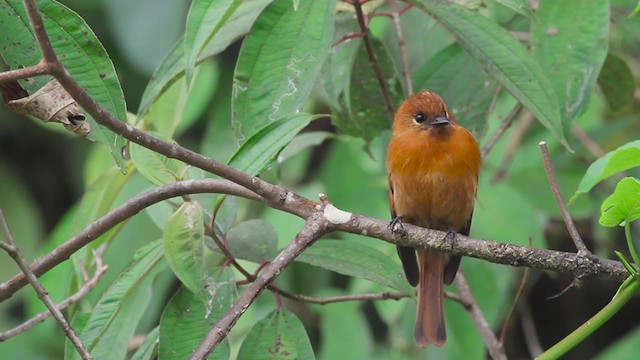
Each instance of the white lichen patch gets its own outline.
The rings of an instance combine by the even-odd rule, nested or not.
[[[333,224],[343,224],[349,221],[352,215],[352,213],[341,210],[337,208],[331,204],[327,204],[324,209],[324,215],[327,220],[328,221]]]

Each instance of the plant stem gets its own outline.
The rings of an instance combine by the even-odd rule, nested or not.
[[[635,262],[636,266],[640,266],[640,258],[637,251],[635,244],[632,237],[630,223],[632,222],[627,219],[627,221],[625,221],[625,234],[627,242],[628,247],[634,262]]]
[[[569,335],[539,356],[537,360],[557,359],[573,348],[606,322],[626,304],[636,292],[640,286],[640,283],[637,279],[624,289],[623,289],[602,309],[590,319]]]

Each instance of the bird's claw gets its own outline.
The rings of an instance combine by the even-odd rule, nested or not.
[[[388,226],[388,229],[394,234],[402,236],[406,236],[407,232],[403,225],[402,219],[405,217],[401,215],[392,219]]]

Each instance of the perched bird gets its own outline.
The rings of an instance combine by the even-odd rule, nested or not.
[[[427,228],[446,231],[448,236],[454,236],[458,233],[469,235],[478,181],[478,175],[482,160],[478,145],[472,134],[457,122],[440,96],[432,92],[424,90],[408,98],[397,111],[393,125],[393,135],[389,144],[386,162],[389,184],[389,198],[392,220],[390,226],[393,232],[404,222]],[[444,285],[453,282],[461,260],[459,256],[451,256],[433,250],[421,249],[416,249],[409,247],[398,246],[398,251],[408,282],[413,286],[418,286],[417,316],[414,331],[415,342],[422,347],[432,344],[442,346],[446,340],[443,306]]]

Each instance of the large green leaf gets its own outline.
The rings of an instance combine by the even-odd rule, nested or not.
[[[262,11],[272,0],[254,0],[243,2],[234,13],[233,15],[210,40],[203,49],[198,57],[198,62],[205,59],[216,55],[225,49],[232,43],[247,33],[257,17]],[[141,100],[137,115],[139,120],[146,114],[149,108],[168,87],[179,77],[184,75],[186,67],[184,37],[174,47],[158,67],[146,87]]]
[[[295,135],[313,120],[319,116],[302,113],[289,115],[270,123],[265,127],[261,129],[244,142],[242,146],[236,151],[228,162],[230,166],[234,168],[252,175],[256,175],[260,173],[270,165],[276,158],[279,152],[293,139]]]
[[[126,103],[114,67],[106,51],[93,32],[80,16],[65,6],[55,1],[38,1],[38,6],[51,42],[61,61],[70,73],[97,103],[101,105],[122,122],[126,120]],[[30,28],[27,15],[21,0],[0,0],[0,33],[12,35],[0,37],[0,53],[11,69],[38,64],[41,55]],[[123,172],[127,170],[121,150],[125,143],[123,138],[97,124],[93,118],[86,113],[92,131],[87,135],[87,139],[99,141],[109,148],[113,157]],[[23,81],[23,86],[32,94],[48,81],[48,77],[38,77],[34,83]]]
[[[156,358],[158,352],[159,330],[159,325],[147,334],[144,341],[132,356],[129,360],[152,360]]]
[[[264,220],[258,219],[253,219],[241,223],[230,229],[226,235],[229,248],[234,257],[252,261],[257,263],[261,263],[265,261],[270,261],[273,254],[277,249],[277,235],[272,225]]]
[[[164,185],[172,183],[183,178],[187,169],[187,165],[181,161],[171,158],[165,156],[147,148],[131,142],[130,149],[131,159],[136,166],[138,170],[147,180],[156,185]],[[155,133],[154,135],[169,142],[173,142],[171,140]]]
[[[616,112],[622,109],[632,102],[635,88],[635,80],[632,72],[625,60],[615,54],[609,53],[605,61],[598,78],[598,83],[612,111]]]
[[[640,342],[640,327],[636,327],[621,338],[617,338],[614,343],[610,345],[596,355],[598,356],[593,359],[598,360],[609,360],[630,359],[635,358],[638,354],[638,345]],[[638,9],[640,9],[640,3],[638,3]]]
[[[311,345],[304,327],[298,318],[292,313],[285,309],[280,309],[272,311],[266,318],[259,321],[251,330],[243,342],[238,355],[238,360],[250,360],[295,359],[304,360],[315,359]]]
[[[185,286],[195,294],[201,294],[203,291],[203,278],[204,280],[203,265],[204,228],[203,217],[203,210],[197,202],[189,201],[182,204],[180,208],[171,215],[165,224],[163,235],[164,251],[165,256],[169,265],[175,274]]]
[[[452,44],[437,54],[421,67],[415,71],[414,80],[417,89],[428,89],[441,95],[459,122],[475,134],[477,140],[481,140],[487,130],[487,112],[495,93],[497,85],[465,51],[457,44]]]
[[[401,272],[401,267],[387,255],[373,248],[352,241],[336,240],[320,240],[311,247],[297,257],[296,261],[307,263],[316,266],[350,276],[361,277],[371,281],[391,287],[406,293],[412,293],[412,288],[409,286]]]
[[[505,6],[520,14],[529,18],[534,18],[535,15],[530,6],[527,0],[495,0],[496,2],[501,4]]]
[[[483,68],[528,109],[535,115],[537,119],[554,133],[562,143],[568,146],[564,137],[558,100],[551,83],[539,63],[530,55],[525,46],[518,42],[508,31],[491,20],[477,13],[472,12],[464,7],[455,3],[436,0],[410,0],[409,2],[426,11],[445,27],[456,39],[462,48],[478,61]]]
[[[608,153],[604,156],[594,162],[587,170],[578,188],[570,201],[571,202],[578,196],[583,193],[590,191],[593,187],[601,181],[615,174],[635,167],[640,166],[640,139],[626,144]]]
[[[186,81],[188,86],[190,84],[199,55],[205,46],[216,34],[228,20],[242,2],[241,0],[194,0],[191,5],[188,15],[184,42],[186,59]]]
[[[619,182],[614,192],[603,201],[601,208],[601,215],[599,221],[601,225],[611,227],[620,225],[623,222],[630,222],[640,218],[640,181],[634,178],[626,177]]]
[[[370,352],[373,344],[365,315],[361,309],[363,302],[343,302],[333,304],[330,306],[324,306],[318,309],[322,317],[321,325],[321,345],[319,352],[321,360],[332,360],[336,359],[347,360],[371,359]],[[342,295],[334,292],[327,294],[326,295],[323,291],[322,296]]]
[[[235,301],[236,293],[235,278],[232,270],[228,268],[215,268],[212,274],[209,285],[209,299],[206,300],[182,286],[166,306],[160,321],[160,336],[159,359],[186,359],[191,355],[214,324],[222,317]],[[224,340],[207,359],[211,360],[228,359],[230,350],[228,342]]]
[[[549,78],[559,102],[565,132],[569,131],[574,120],[585,109],[607,54],[609,29],[609,0],[565,0],[561,1],[549,0],[540,0],[537,12],[540,21],[533,21],[531,27],[531,45],[533,53],[539,62],[549,73]]]
[[[152,279],[155,274],[162,269],[162,257],[163,253],[160,241],[156,241],[141,249],[136,253],[133,264],[124,272],[118,278],[107,291],[93,310],[86,325],[80,334],[80,338],[90,352],[98,358],[110,358],[109,352],[115,352],[114,345],[118,346],[118,352],[124,351],[123,356],[126,352],[126,345],[133,334],[140,318],[144,312],[150,298],[146,294],[150,295]],[[121,339],[120,333],[127,335]],[[79,358],[79,354],[75,354],[73,358]],[[102,357],[98,357],[99,352]]]
[[[305,103],[328,53],[332,41],[335,0],[315,1],[303,1],[295,11],[289,0],[276,0],[259,16],[250,33],[243,43],[234,75],[234,96],[232,117],[237,137],[241,142],[245,142],[268,124],[298,112]]]

